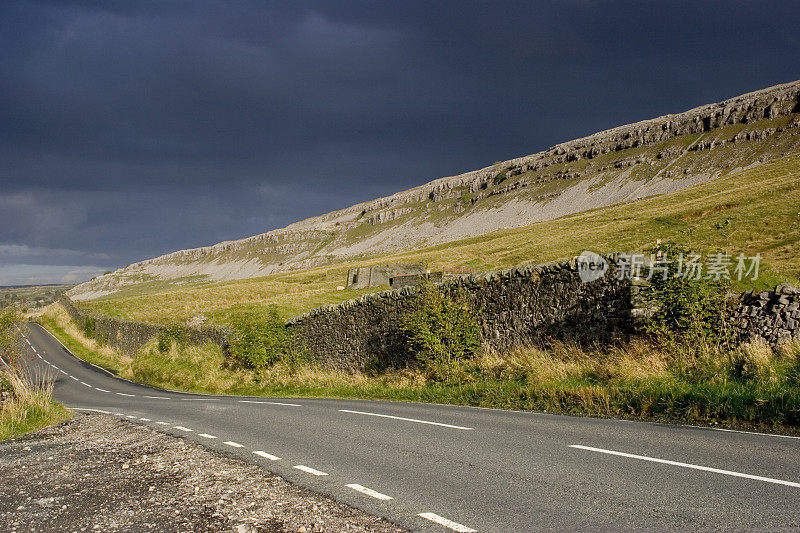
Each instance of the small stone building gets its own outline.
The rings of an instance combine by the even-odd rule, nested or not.
[[[374,287],[378,287],[384,285],[391,285],[390,280],[397,276],[423,276],[427,273],[424,266],[420,264],[390,264],[380,266],[355,268],[348,271],[346,289],[360,289]]]

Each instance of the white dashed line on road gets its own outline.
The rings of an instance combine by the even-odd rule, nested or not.
[[[171,399],[169,397],[159,396],[143,396],[144,398],[151,399],[162,399],[167,400]]]
[[[181,401],[220,401],[220,399],[218,398],[182,398]]]
[[[296,469],[297,469],[316,476],[327,476],[328,474],[324,472],[315,469],[304,465],[296,465],[292,467]]]
[[[60,370],[61,373],[65,375],[68,375],[68,373],[63,370]]]
[[[680,462],[638,455],[580,445],[570,445],[571,448],[579,449],[623,457],[669,465],[726,475],[793,487],[800,488],[800,483],[772,478],[742,473],[726,470]]]
[[[194,430],[187,428],[183,426],[174,426],[174,429],[177,429],[181,431],[189,432],[193,432]]]
[[[166,426],[170,424],[168,422],[160,421],[155,422],[159,425],[163,425]]]
[[[475,428],[454,425],[437,422],[409,418],[390,415],[375,413],[340,409],[339,412],[365,415],[385,418],[431,425],[463,430],[472,430]]]
[[[208,439],[217,439],[217,437],[216,436],[204,433],[200,433],[199,436]]]
[[[152,420],[148,418],[139,418],[140,421],[149,422]]]
[[[85,382],[81,382],[81,384],[87,387],[91,388],[93,387],[89,384]]]
[[[346,486],[352,489],[374,498],[385,501],[393,499],[392,497],[373,490],[363,486],[359,484],[347,484]]]
[[[425,512],[418,515],[419,516],[433,522],[460,533],[477,533],[477,531],[473,529],[430,512]]]
[[[298,404],[281,402],[263,401],[243,400],[239,400],[239,403],[258,404],[265,404],[274,405],[287,406],[300,407],[303,405]]]
[[[263,451],[253,451],[254,454],[259,456],[273,461],[277,461],[281,459],[280,457],[273,455]]]
[[[131,419],[135,419],[138,417],[131,415],[126,415],[125,414],[126,418]]]
[[[69,377],[74,380],[76,381],[80,381],[79,378],[70,375]]]
[[[95,387],[96,390],[102,392],[107,393],[111,392],[110,391],[97,387]]]
[[[241,448],[245,446],[244,445],[231,441],[226,441],[222,443],[225,444],[229,446],[237,448]]]
[[[135,397],[135,395],[131,394],[124,393],[118,392],[117,392],[114,394],[126,397]]]

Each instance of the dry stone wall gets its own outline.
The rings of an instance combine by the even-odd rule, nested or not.
[[[87,320],[93,321],[94,337],[128,355],[134,354],[144,345],[167,330],[163,325],[133,321],[92,313],[75,303],[66,296],[62,296],[60,302],[72,319],[77,323],[79,327],[83,328]],[[205,326],[200,328],[185,328],[188,343],[200,345],[210,341],[220,346],[225,354],[229,354],[232,332],[224,328],[211,326]]]
[[[583,283],[578,274],[577,263],[573,260],[471,276],[442,283],[438,286],[449,296],[463,295],[474,307],[485,343],[497,349],[507,349],[517,345],[543,344],[553,339],[587,342],[609,342],[630,332],[632,325],[630,281],[616,279],[613,273],[591,283]],[[406,287],[401,289],[372,294],[334,306],[325,306],[290,320],[288,325],[297,335],[315,360],[329,367],[350,371],[363,369],[374,359],[396,367],[408,363],[400,324],[402,315],[411,307],[417,288]]]
[[[742,340],[747,341],[760,337],[769,343],[774,345],[793,340],[800,340],[800,289],[785,284],[777,286],[775,290],[759,292],[748,291],[741,295],[740,299],[741,303],[736,317]]]

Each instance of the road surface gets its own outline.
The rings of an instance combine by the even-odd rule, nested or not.
[[[173,435],[178,435],[259,465],[297,483],[417,531],[668,530],[798,530],[800,521],[800,438],[660,424],[427,404],[353,400],[257,398],[201,395],[166,391],[122,380],[71,355],[56,339],[33,322],[24,331],[32,366],[55,376],[54,398],[71,408],[107,412]]]

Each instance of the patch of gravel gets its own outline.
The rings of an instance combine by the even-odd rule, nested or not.
[[[199,445],[105,415],[78,415],[60,425],[0,444],[0,522],[4,531],[86,531],[119,532],[123,531],[186,532],[304,532],[339,531],[392,533],[404,531],[387,521],[292,484],[278,476],[241,461],[219,455]]]

